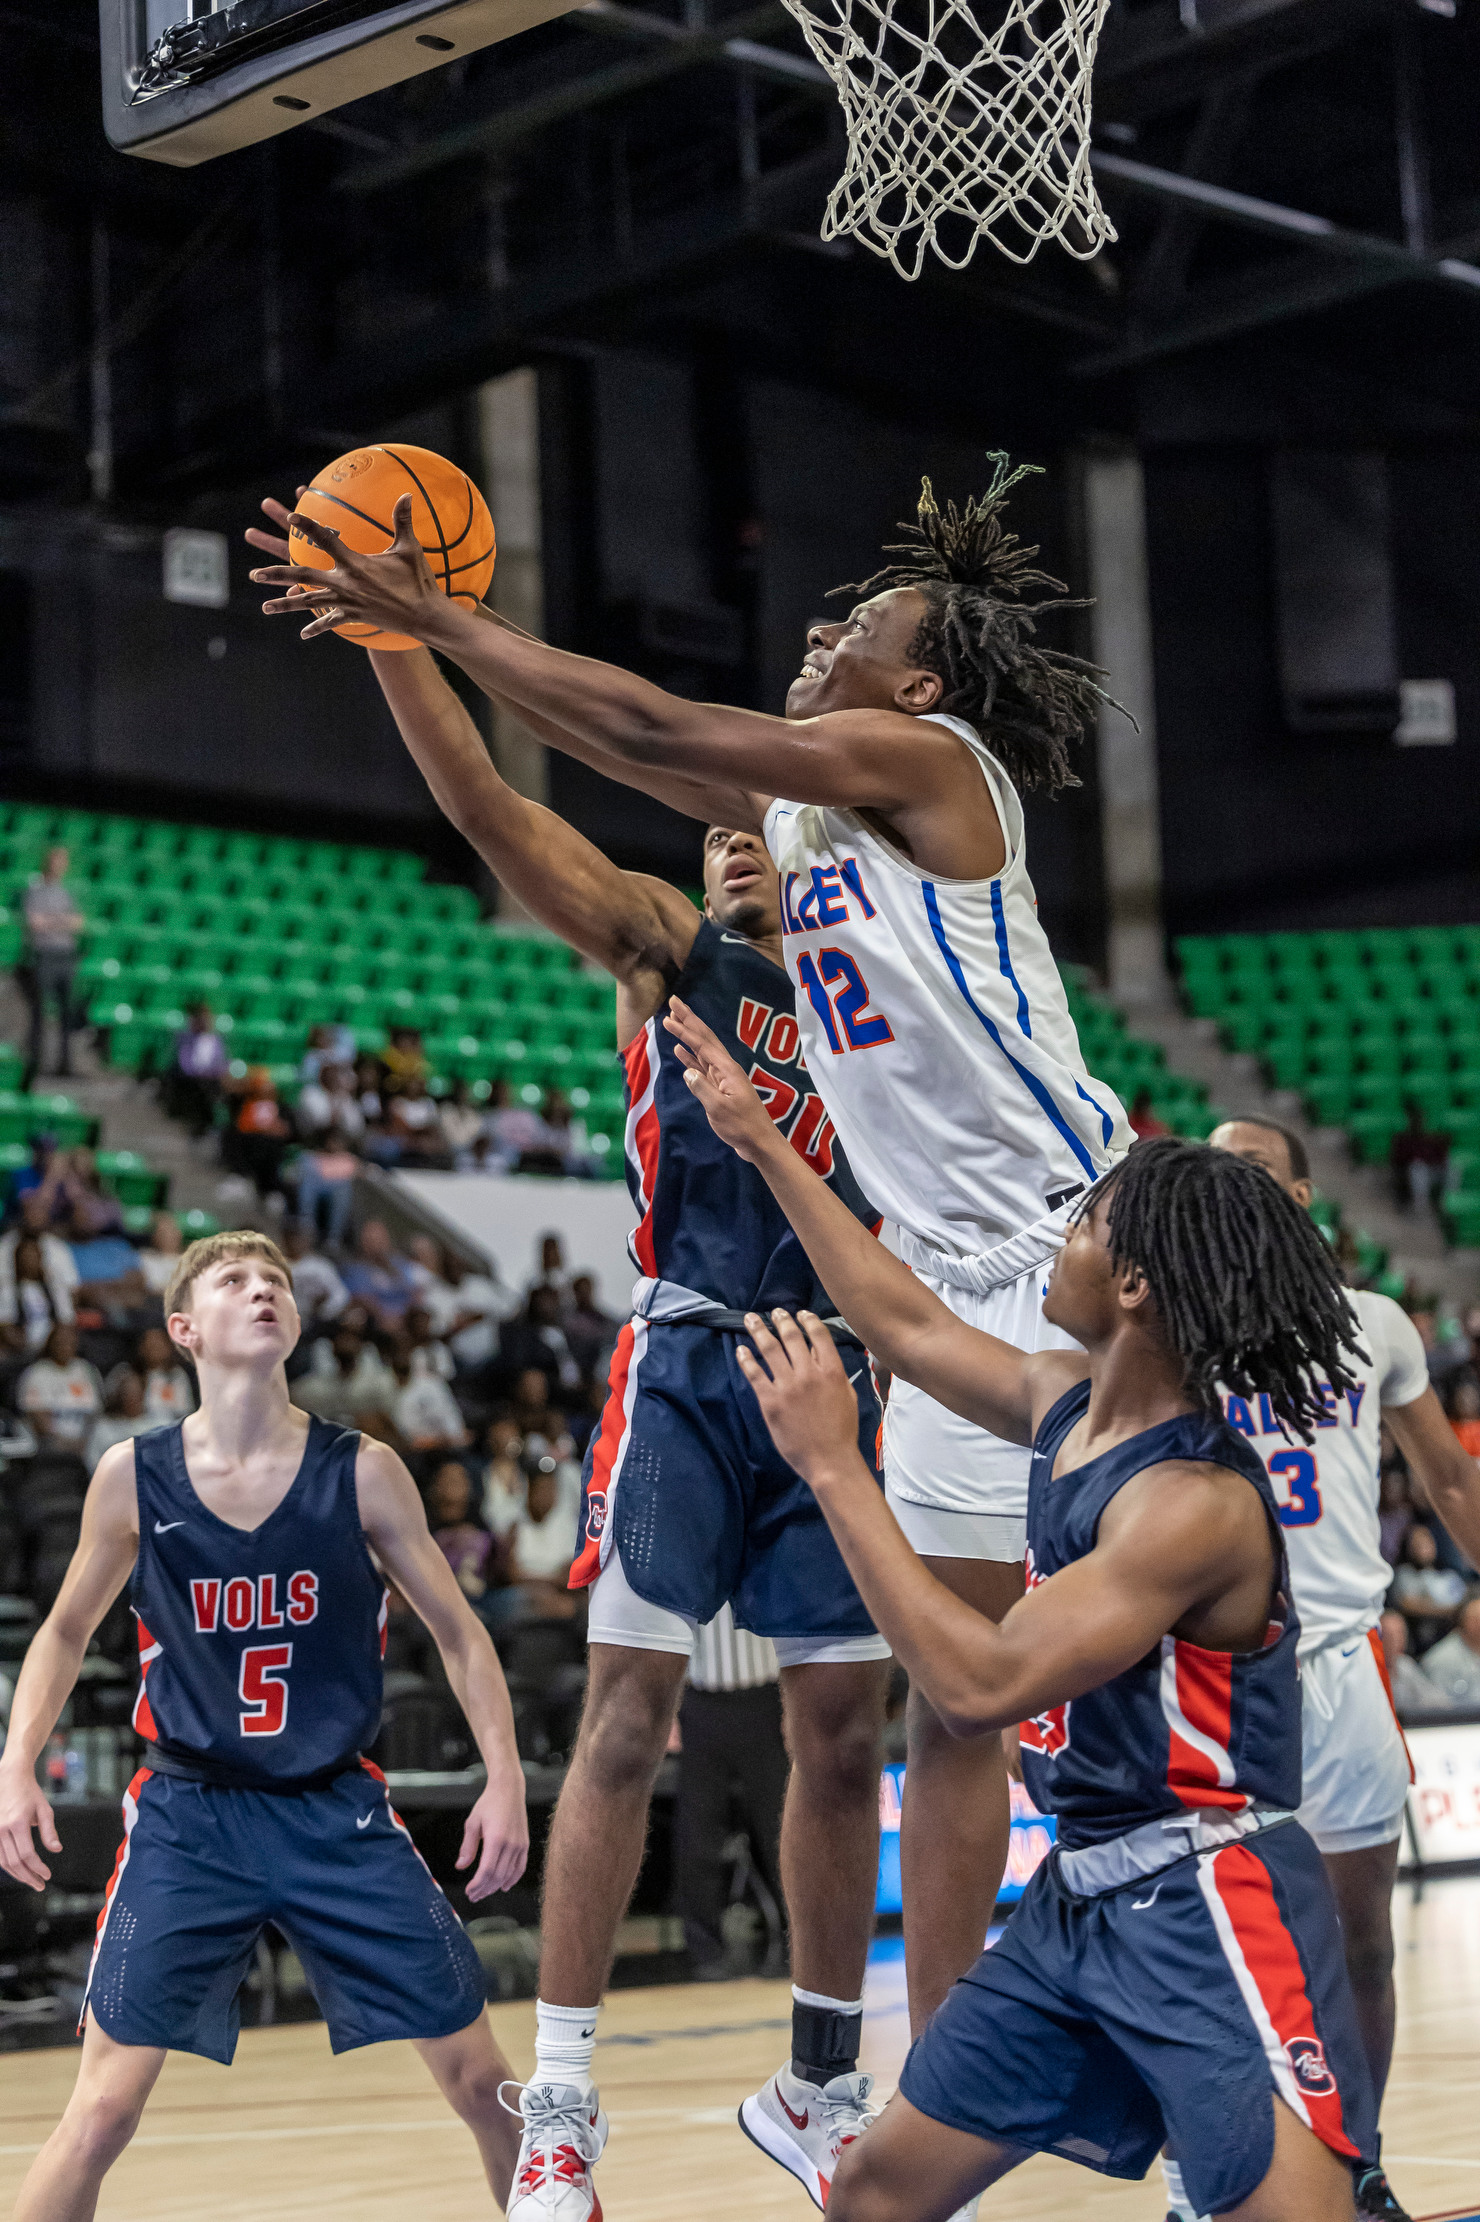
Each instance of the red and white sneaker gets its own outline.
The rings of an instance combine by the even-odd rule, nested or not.
[[[759,2148],[798,2178],[817,2207],[825,2208],[836,2168],[843,2150],[868,2128],[876,2116],[868,2101],[875,2078],[864,2072],[838,2076],[821,2087],[795,2077],[788,2064],[779,2069],[758,2094],[746,2099],[739,2110],[740,2127]]]
[[[524,2128],[507,2211],[507,2222],[602,2222],[602,2211],[590,2171],[605,2146],[609,2127],[593,2089],[588,2095],[575,2086],[532,2083],[520,2088],[518,2107],[507,2106],[522,2117]]]

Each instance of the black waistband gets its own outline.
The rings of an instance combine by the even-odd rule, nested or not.
[[[746,1311],[713,1306],[687,1313],[669,1314],[648,1319],[646,1323],[650,1328],[668,1325],[700,1326],[717,1332],[744,1334],[749,1332]],[[840,1316],[834,1315],[821,1321],[835,1342],[859,1344],[861,1340]],[[761,1312],[760,1316],[769,1324],[767,1312]]]
[[[149,1753],[146,1763],[152,1772],[204,1786],[257,1791],[272,1795],[290,1796],[325,1789],[343,1775],[361,1769],[360,1755],[355,1752],[309,1775],[286,1778],[267,1778],[236,1769],[202,1754],[183,1755],[156,1748]]]

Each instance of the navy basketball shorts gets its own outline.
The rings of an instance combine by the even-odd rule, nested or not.
[[[1299,1824],[1286,1822],[1093,1899],[1070,1894],[1052,1856],[1037,1870],[997,1944],[957,1983],[907,2058],[898,2088],[913,2107],[934,2120],[986,2139],[1070,2157],[1107,2175],[1140,2180],[1168,2141],[1179,2160],[1189,2200],[1199,2213],[1221,2214],[1252,2195],[1273,2157],[1273,2092],[1333,2151],[1349,2162],[1376,2158],[1376,2104],[1348,1985],[1335,1906],[1318,1851]]]
[[[603,1420],[588,1445],[583,1474],[580,1553],[571,1571],[571,1588],[593,1585],[616,1551],[626,1584],[639,1600],[698,1625],[708,1622],[729,1600],[738,1626],[774,1639],[869,1643],[874,1656],[887,1656],[810,1489],[779,1455],[736,1358],[739,1335],[699,1325],[636,1320],[623,1329],[612,1362]],[[862,1345],[845,1341],[838,1347],[858,1399],[858,1450],[874,1472],[881,1411]]]
[[[383,1776],[364,1762],[323,1788],[291,1796],[209,1786],[142,1769],[124,1796],[125,1834],[100,1920],[83,2012],[119,2043],[182,2050],[229,2065],[239,2034],[238,1992],[266,1924],[276,1928],[299,1959],[324,2017],[335,2054],[390,2039],[428,2040],[456,2033],[481,2015],[487,1998],[482,1968],[457,1916],[392,1809]]]

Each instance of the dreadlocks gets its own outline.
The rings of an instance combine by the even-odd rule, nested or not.
[[[831,591],[862,593],[907,585],[921,594],[927,609],[907,654],[913,666],[935,672],[943,682],[940,711],[963,718],[990,744],[1019,790],[1043,787],[1051,794],[1078,783],[1068,753],[1102,703],[1112,702],[1098,667],[1078,657],[1037,647],[1035,619],[1046,610],[1088,607],[1067,597],[1063,582],[1033,566],[1040,549],[1023,546],[1002,520],[1008,496],[1021,479],[1038,471],[1037,465],[1012,468],[1006,453],[992,451],[993,477],[985,495],[940,509],[929,477],[923,479],[915,524],[900,522],[907,539],[882,551],[900,559],[861,582]],[[1035,586],[1054,590],[1045,600],[1026,599]]]
[[[1325,1414],[1323,1377],[1337,1391],[1356,1385],[1342,1352],[1365,1356],[1353,1337],[1358,1324],[1332,1250],[1309,1218],[1262,1167],[1207,1145],[1166,1138],[1138,1144],[1096,1187],[1082,1209],[1108,1193],[1110,1258],[1144,1274],[1170,1342],[1184,1364],[1187,1392],[1205,1409],[1218,1410],[1217,1384],[1242,1397],[1265,1394],[1276,1417],[1305,1441]]]

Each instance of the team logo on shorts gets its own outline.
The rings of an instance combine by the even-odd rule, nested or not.
[[[1316,2037],[1298,2037],[1288,2041],[1284,2048],[1299,2089],[1305,2095],[1319,2097],[1334,2095],[1337,2090],[1336,2080],[1328,2065],[1322,2043]]]
[[[607,1496],[605,1491],[593,1491],[588,1494],[587,1505],[586,1534],[589,1541],[599,1541],[604,1531],[607,1515]]]

